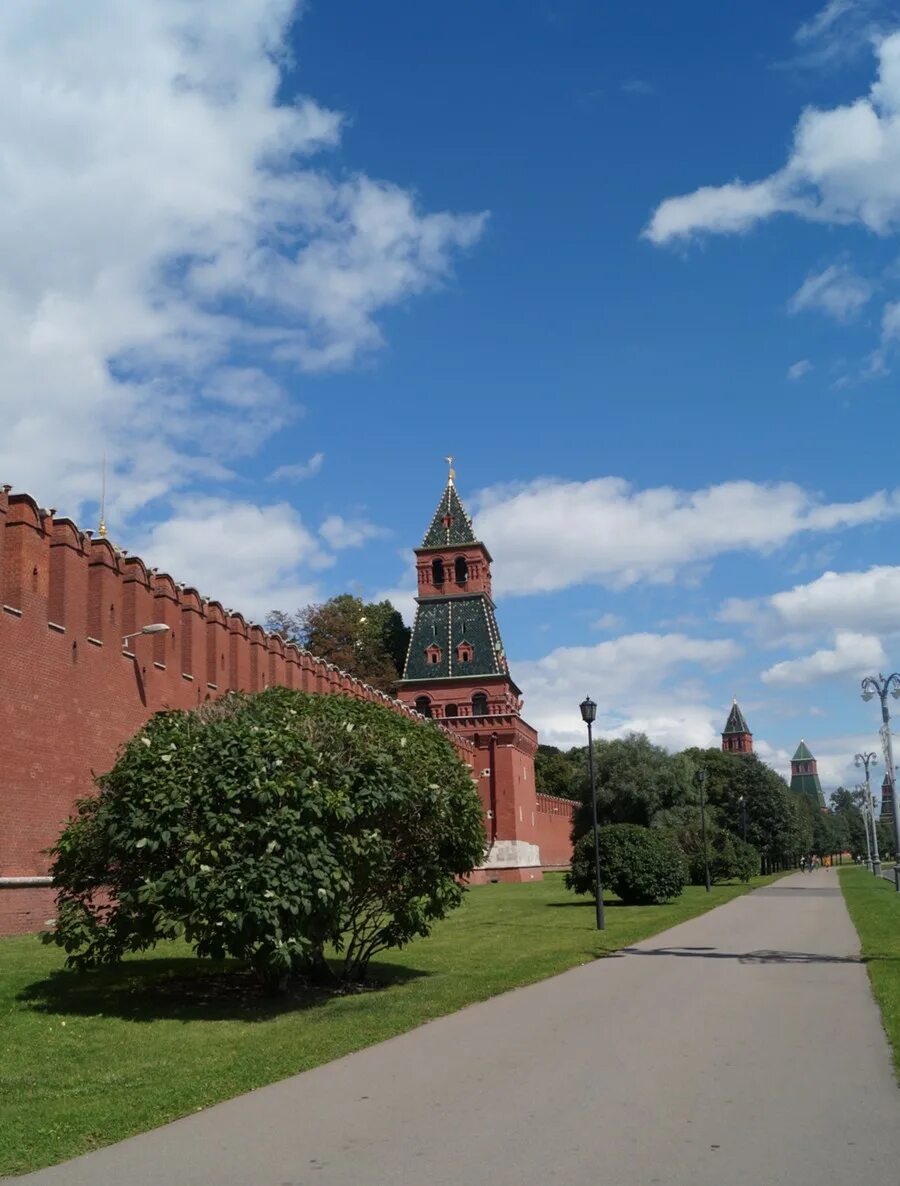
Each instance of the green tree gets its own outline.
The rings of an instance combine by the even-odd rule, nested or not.
[[[595,768],[599,819],[605,823],[631,823],[649,827],[659,815],[696,800],[696,789],[693,783],[693,765],[677,756],[673,757],[662,747],[652,744],[644,734],[632,734],[623,739],[595,741]],[[573,839],[577,839],[592,827],[589,778],[586,762],[575,797],[581,801],[573,821]]]
[[[865,793],[840,787],[831,795],[831,805],[833,816],[837,824],[842,843],[840,851],[848,851],[854,856],[864,856],[866,852],[866,823],[862,808]]]
[[[686,881],[687,872],[683,855],[672,839],[664,831],[630,824],[615,824],[600,829],[601,878],[604,889],[609,888],[626,904],[660,904],[677,897],[681,892]],[[571,868],[566,877],[566,887],[579,894],[596,894],[595,856],[592,833],[586,833],[575,846]]]
[[[393,693],[402,674],[411,631],[405,626],[399,613],[388,600],[368,604],[351,594],[341,594],[323,603],[310,605],[291,614],[278,610],[271,611],[266,620],[266,628],[301,646],[322,659],[386,692]]]
[[[583,768],[586,762],[586,748],[574,748],[565,753],[556,747],[542,744],[538,747],[535,757],[535,785],[538,792],[557,797],[574,798],[578,792],[583,775]]]
[[[324,948],[331,943],[341,955],[340,979],[364,979],[371,956],[385,948],[402,946],[460,903],[464,891],[458,880],[482,859],[485,842],[481,806],[469,772],[439,728],[414,721],[374,703],[274,688],[255,696],[233,695],[194,712],[158,712],[123,749],[113,769],[99,780],[99,795],[83,801],[53,850],[53,874],[59,893],[57,926],[49,938],[70,952],[69,964],[81,967],[113,962],[181,934],[201,957],[237,957],[275,984],[296,973],[319,978],[330,974]]]

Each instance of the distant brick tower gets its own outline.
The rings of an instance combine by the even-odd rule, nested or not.
[[[739,753],[753,753],[752,735],[748,728],[746,721],[735,697],[722,736],[722,752]]]
[[[886,771],[882,783],[882,796],[879,820],[892,823],[894,814],[893,809],[893,801],[892,790],[890,780]]]
[[[510,676],[491,597],[491,557],[485,545],[476,538],[473,525],[459,498],[451,468],[448,483],[420,547],[416,551],[418,586],[416,617],[398,697],[406,703],[473,741],[478,751],[476,770],[490,847],[484,865],[471,880],[536,880],[542,876],[534,774],[537,732],[520,717],[521,692]]]
[[[802,739],[791,761],[791,790],[807,797],[812,807],[816,810],[825,811],[827,810],[817,770],[817,762]]]

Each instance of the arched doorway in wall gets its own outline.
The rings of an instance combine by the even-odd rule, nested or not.
[[[432,562],[432,583],[436,586],[442,586],[445,578],[444,569],[444,564],[442,558],[435,558]]]
[[[454,570],[455,580],[457,584],[464,585],[467,583],[468,575],[468,566],[466,558],[462,556],[455,557]]]
[[[445,706],[444,713],[445,717],[449,718],[458,716],[458,709],[457,705],[452,703]]]
[[[472,700],[472,716],[488,716],[489,710],[487,695],[481,691],[473,695]]]
[[[415,704],[416,711],[422,715],[429,718],[432,717],[432,709],[430,699],[426,696],[421,696],[416,699]]]

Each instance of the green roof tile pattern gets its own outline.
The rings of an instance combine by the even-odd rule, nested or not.
[[[801,741],[793,757],[792,761],[811,761],[815,760],[812,754],[806,745],[804,740]]]
[[[429,528],[420,547],[425,548],[455,546],[477,543],[472,523],[458,496],[454,484],[450,481],[441,499]]]
[[[404,680],[433,680],[457,677],[472,677],[506,674],[502,644],[492,604],[484,594],[477,594],[470,597],[430,598],[421,602],[418,606],[403,676]],[[461,662],[456,655],[461,642],[466,642],[471,646],[473,654],[470,662]],[[435,645],[440,649],[439,662],[429,662],[428,649]]]
[[[792,791],[806,796],[815,810],[824,810],[826,805],[818,774],[806,773],[792,775],[790,786]]]
[[[738,703],[735,698],[724,731],[724,735],[735,734],[749,734],[750,732]]]

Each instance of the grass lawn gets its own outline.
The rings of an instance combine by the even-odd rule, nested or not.
[[[757,877],[750,885],[715,886],[710,894],[690,886],[678,900],[666,906],[629,907],[608,903],[606,932],[595,932],[593,902],[566,893],[559,873],[533,885],[496,885],[472,889],[460,910],[436,927],[432,936],[379,959],[373,968],[382,989],[343,997],[300,994],[277,999],[263,998],[236,966],[196,960],[184,944],[168,944],[111,970],[82,974],[62,971],[64,955],[31,937],[0,940],[0,1099],[4,1100],[0,1132],[0,1175],[26,1172],[88,1151],[377,1042],[501,992],[545,978],[662,931],[771,880]]]
[[[881,878],[875,878],[864,868],[845,868],[840,871],[840,882],[851,917],[859,936],[874,994],[881,1010],[883,1024],[892,1047],[896,1072],[900,1080],[900,896],[891,883]]]

